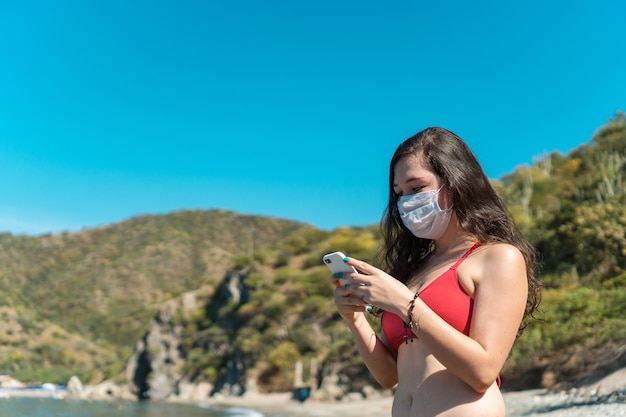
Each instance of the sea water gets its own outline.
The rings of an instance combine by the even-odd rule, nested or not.
[[[0,402],[0,416],[5,417],[109,417],[113,416],[120,417],[261,417],[263,415],[253,410],[241,408],[221,408],[213,406],[168,404],[162,403],[111,401],[93,401],[95,402],[77,400],[67,401],[55,399],[33,398],[2,398]]]

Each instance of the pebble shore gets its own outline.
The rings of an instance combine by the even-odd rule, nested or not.
[[[574,390],[567,392],[552,393],[542,390],[508,393],[504,395],[507,408],[507,417],[514,417],[626,417],[626,388],[599,394],[597,390]]]
[[[621,404],[602,404],[590,406],[584,406],[574,407],[552,411],[544,413],[516,414],[508,414],[509,417],[626,417],[626,404]]]

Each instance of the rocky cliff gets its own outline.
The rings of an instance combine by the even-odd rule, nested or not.
[[[180,370],[185,360],[181,353],[182,326],[174,323],[173,319],[176,314],[189,315],[197,306],[197,291],[186,293],[164,304],[151,321],[146,332],[136,345],[134,354],[128,362],[125,373],[129,383],[130,391],[136,395],[138,399],[163,399],[175,392],[177,385],[182,377]]]
[[[231,395],[236,395],[245,392],[245,367],[236,354],[228,356],[228,371],[212,385],[195,376],[184,373],[184,366],[188,358],[188,347],[183,346],[184,324],[195,314],[206,314],[216,319],[219,310],[228,305],[239,305],[247,300],[247,291],[244,286],[245,272],[229,272],[217,288],[206,288],[186,293],[163,304],[151,321],[144,335],[136,344],[134,354],[128,362],[125,373],[129,386],[129,391],[139,399],[161,400],[174,397],[186,397],[202,395],[212,395],[218,392]],[[204,347],[214,352],[223,352],[232,351],[228,345],[229,341],[209,341],[210,346]],[[219,324],[225,328],[231,328],[238,323],[223,321]]]

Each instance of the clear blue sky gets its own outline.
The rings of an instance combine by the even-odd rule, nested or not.
[[[34,235],[50,232],[73,231],[117,222],[142,214],[159,214],[185,209],[217,208],[302,221],[325,229],[378,223],[385,204],[388,162],[397,144],[426,126],[439,125],[455,131],[469,143],[491,178],[498,179],[546,152],[566,153],[590,140],[595,131],[626,106],[626,4],[623,0],[502,2],[434,1],[242,1],[0,0],[0,231]]]

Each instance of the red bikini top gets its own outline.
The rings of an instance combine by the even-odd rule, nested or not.
[[[419,297],[426,303],[430,309],[459,331],[468,335],[470,327],[473,309],[473,299],[467,294],[458,281],[457,268],[481,243],[477,241],[456,263],[427,286],[419,293]],[[397,350],[401,344],[418,337],[409,329],[405,328],[403,320],[394,313],[384,312],[381,319],[381,323],[384,334],[389,343]]]
[[[459,331],[469,336],[469,333],[473,310],[473,299],[467,294],[458,281],[457,268],[481,243],[476,242],[453,266],[438,277],[420,292],[419,296],[430,309]],[[386,338],[397,351],[401,344],[418,337],[411,330],[405,327],[402,319],[394,313],[384,312],[381,319],[382,328]],[[501,385],[501,377],[498,376],[496,382],[499,388]]]

